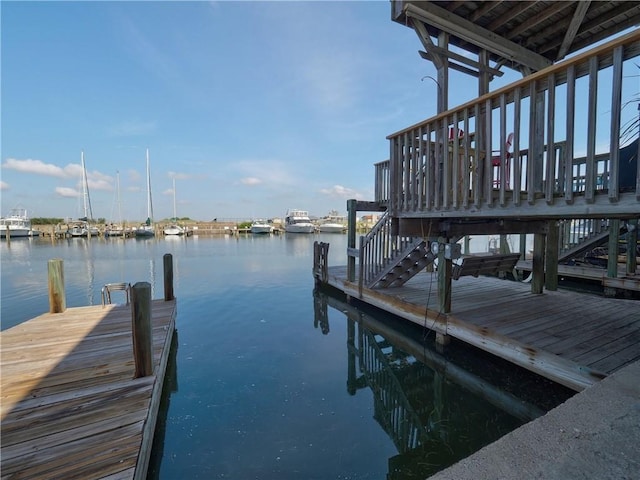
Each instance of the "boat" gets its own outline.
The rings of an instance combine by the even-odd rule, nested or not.
[[[70,236],[75,237],[89,237],[89,225],[87,221],[82,219],[78,220],[73,222],[69,224],[67,232]]]
[[[146,153],[146,166],[147,188],[147,218],[145,222],[136,229],[135,233],[136,237],[151,237],[155,236],[155,230],[153,222],[153,212],[151,190],[150,170],[149,155],[149,151],[147,148]]]
[[[126,232],[124,226],[122,222],[121,205],[120,198],[120,190],[119,171],[117,171],[116,182],[117,203],[118,211],[118,223],[112,223],[106,226],[104,233],[105,237],[122,237],[126,236]]]
[[[92,211],[88,186],[88,181],[83,150],[81,153],[82,179],[83,197],[84,217],[78,219],[73,225],[69,232],[71,236],[75,237],[98,236],[100,232],[98,228],[93,223]]]
[[[10,238],[25,237],[39,236],[40,232],[32,229],[31,222],[26,209],[22,208],[14,208],[8,216],[0,219],[0,238],[5,238],[8,231]]]
[[[252,234],[269,234],[273,232],[273,227],[268,223],[263,220],[260,219],[253,221],[251,225],[250,230]]]
[[[175,176],[173,179],[173,211],[174,215],[172,219],[171,219],[174,223],[163,229],[164,235],[184,235],[185,233],[184,228],[177,224],[176,203],[176,197]]]
[[[315,233],[315,227],[310,219],[307,211],[294,209],[290,209],[285,216],[285,227],[284,225],[285,232],[292,233]]]
[[[319,232],[324,233],[345,233],[347,229],[346,222],[346,217],[339,215],[337,211],[332,210],[327,217],[326,217],[319,223],[318,228]]]

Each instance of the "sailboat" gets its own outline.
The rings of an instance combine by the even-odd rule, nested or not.
[[[74,237],[80,237],[95,236],[99,235],[99,229],[93,225],[92,226],[93,220],[92,211],[88,186],[88,182],[84,157],[84,152],[81,150],[82,181],[84,217],[73,223],[69,231],[70,235]]]
[[[173,216],[172,220],[174,223],[163,229],[164,235],[182,235],[185,233],[184,228],[177,224],[176,203],[176,197],[175,176],[173,179]]]
[[[118,211],[118,223],[116,224],[112,223],[105,228],[105,237],[121,237],[125,235],[125,231],[122,222],[121,204],[120,197],[120,184],[119,171],[117,171],[116,182],[117,203]]]
[[[155,233],[153,221],[153,213],[151,191],[150,169],[149,156],[149,151],[147,148],[146,153],[146,164],[147,186],[147,213],[148,215],[145,223],[140,226],[136,229],[136,237],[153,237]]]

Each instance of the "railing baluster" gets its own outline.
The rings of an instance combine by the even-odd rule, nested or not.
[[[516,88],[514,92],[514,131],[512,155],[513,185],[513,202],[518,207],[521,203],[522,173],[522,166],[520,152],[520,139],[521,117],[521,88]]]
[[[609,184],[608,195],[610,201],[617,202],[619,195],[619,166],[620,158],[619,151],[620,141],[619,137],[620,127],[622,88],[622,68],[623,46],[618,46],[613,53],[613,78],[611,108],[610,159]]]
[[[556,155],[554,138],[555,132],[555,74],[551,73],[548,78],[548,103],[547,126],[547,145],[546,180],[546,203],[551,206],[554,202],[554,196],[556,188]]]
[[[566,114],[566,142],[564,155],[565,167],[564,172],[565,176],[564,181],[564,194],[566,203],[573,204],[573,167],[574,145],[575,120],[574,113],[576,105],[575,85],[576,79],[576,73],[575,66],[571,65],[567,71]]]
[[[588,99],[587,153],[585,179],[585,198],[588,203],[592,203],[594,199],[596,174],[595,167],[596,128],[597,102],[598,66],[596,57],[591,57],[589,61],[589,76]]]

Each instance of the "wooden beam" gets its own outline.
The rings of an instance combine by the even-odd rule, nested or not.
[[[419,7],[413,4],[405,4],[404,11],[406,16],[418,20],[447,32],[461,39],[469,42],[481,48],[485,48],[500,56],[527,66],[537,71],[542,70],[553,63],[544,57],[515,43],[500,37],[494,33],[450,12],[430,2],[422,2]]]
[[[583,0],[577,3],[576,9],[567,30],[557,55],[556,60],[560,60],[564,58],[568,52],[578,31],[587,12],[591,4],[591,0]]]
[[[431,60],[431,55],[434,54],[442,55],[476,69],[480,72],[488,72],[495,76],[503,76],[503,72],[497,69],[488,66],[488,62],[485,64],[471,59],[450,50],[446,50],[434,45],[430,47],[424,46],[427,52],[421,51],[419,53],[423,59]]]

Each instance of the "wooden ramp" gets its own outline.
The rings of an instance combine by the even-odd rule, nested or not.
[[[438,311],[437,273],[422,272],[401,287],[382,289],[363,289],[360,296],[357,283],[346,282],[346,266],[328,267],[327,283],[353,297],[437,332],[456,338],[573,389],[579,391],[640,358],[640,302],[633,300],[614,299],[564,290],[545,292],[539,295],[531,293],[529,284],[490,277],[462,277],[452,283],[452,311],[447,314]]]
[[[71,308],[60,314],[45,314],[0,333],[1,355],[1,478],[122,479],[145,479],[165,372],[175,325],[176,301],[153,300],[152,317],[154,360],[154,375],[134,380],[131,306],[114,305]]]

